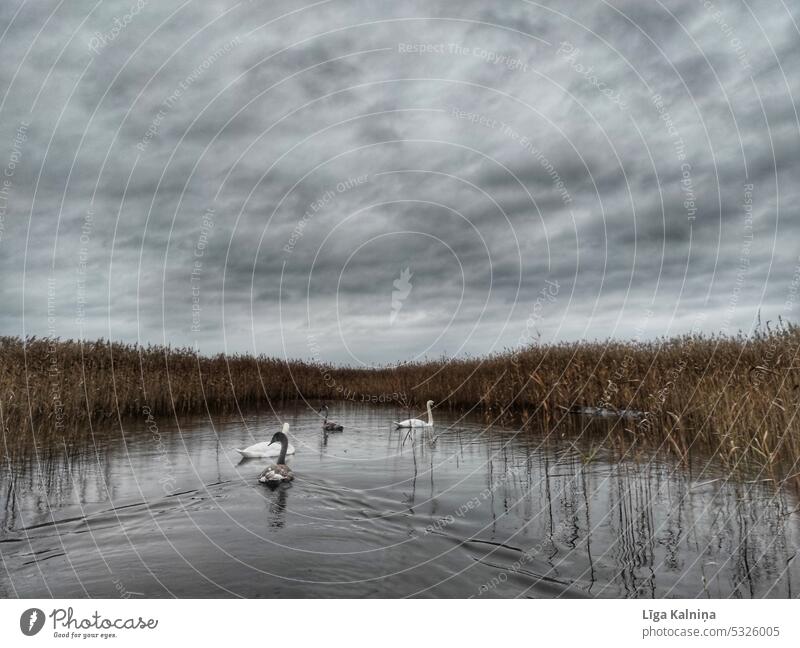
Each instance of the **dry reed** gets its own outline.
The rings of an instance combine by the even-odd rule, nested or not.
[[[91,424],[141,417],[148,412],[163,416],[222,414],[269,406],[300,398],[312,401],[349,399],[358,401],[393,402],[415,408],[431,397],[441,407],[454,411],[478,410],[489,420],[551,431],[566,415],[563,409],[576,405],[635,409],[645,414],[637,420],[619,421],[618,430],[634,439],[655,440],[683,458],[701,446],[734,463],[744,459],[771,466],[784,463],[789,471],[800,456],[800,435],[797,422],[798,382],[796,356],[800,346],[800,329],[791,325],[749,336],[726,337],[694,335],[643,343],[568,343],[510,351],[480,359],[443,359],[371,370],[239,355],[205,357],[185,348],[130,345],[105,341],[85,342],[0,337],[0,417],[6,449],[24,445],[36,437],[38,444],[79,440]]]

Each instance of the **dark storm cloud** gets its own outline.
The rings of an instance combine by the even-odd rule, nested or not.
[[[796,106],[800,35],[785,6],[764,1],[747,8],[731,3],[567,2],[536,4],[330,2],[309,7],[291,2],[138,3],[5,3],[0,10],[1,173],[9,172],[0,204],[0,262],[4,303],[0,332],[199,344],[204,351],[245,350],[342,362],[378,362],[455,352],[482,354],[530,340],[650,336],[688,331],[700,314],[706,331],[750,329],[759,308],[764,319],[797,315],[785,303],[797,262],[799,127]],[[553,298],[537,305],[537,295],[549,288]]]

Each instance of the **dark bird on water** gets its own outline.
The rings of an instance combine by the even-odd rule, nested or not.
[[[259,479],[260,483],[275,484],[290,481],[294,479],[294,475],[290,468],[286,465],[286,456],[289,443],[288,437],[285,433],[289,427],[289,423],[284,423],[283,430],[274,434],[269,445],[276,443],[281,443],[281,449],[276,463],[269,466],[260,474]]]
[[[325,404],[323,404],[318,413],[324,413],[324,420],[322,426],[324,431],[329,432],[340,432],[344,430],[343,426],[334,422],[328,422],[328,406]]]

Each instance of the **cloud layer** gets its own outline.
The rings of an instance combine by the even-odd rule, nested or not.
[[[534,341],[653,337],[687,332],[752,330],[760,309],[762,318],[796,320],[800,156],[798,11],[781,2],[634,2],[485,3],[263,2],[12,2],[0,7],[0,142],[4,184],[0,185],[0,270],[2,277],[1,333],[97,337],[199,346],[202,351],[253,352],[367,365],[445,354],[484,354]]]

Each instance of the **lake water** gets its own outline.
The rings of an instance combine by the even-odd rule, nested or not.
[[[234,420],[170,425],[166,418],[157,420],[158,437],[142,424],[125,427],[125,438],[105,438],[67,457],[51,452],[47,460],[7,461],[0,482],[0,596],[9,597],[590,597],[791,597],[800,593],[800,519],[796,490],[780,489],[757,474],[735,481],[722,479],[722,469],[708,458],[695,458],[690,469],[662,454],[597,449],[599,436],[576,438],[573,431],[542,437],[439,414],[436,428],[409,434],[391,429],[390,420],[407,414],[383,407],[333,404],[330,418],[345,425],[345,432],[323,435],[317,414],[301,406],[278,413],[292,428],[294,482],[273,490],[257,482],[257,475],[270,460],[241,460],[232,449],[268,439],[279,427],[273,413]]]

